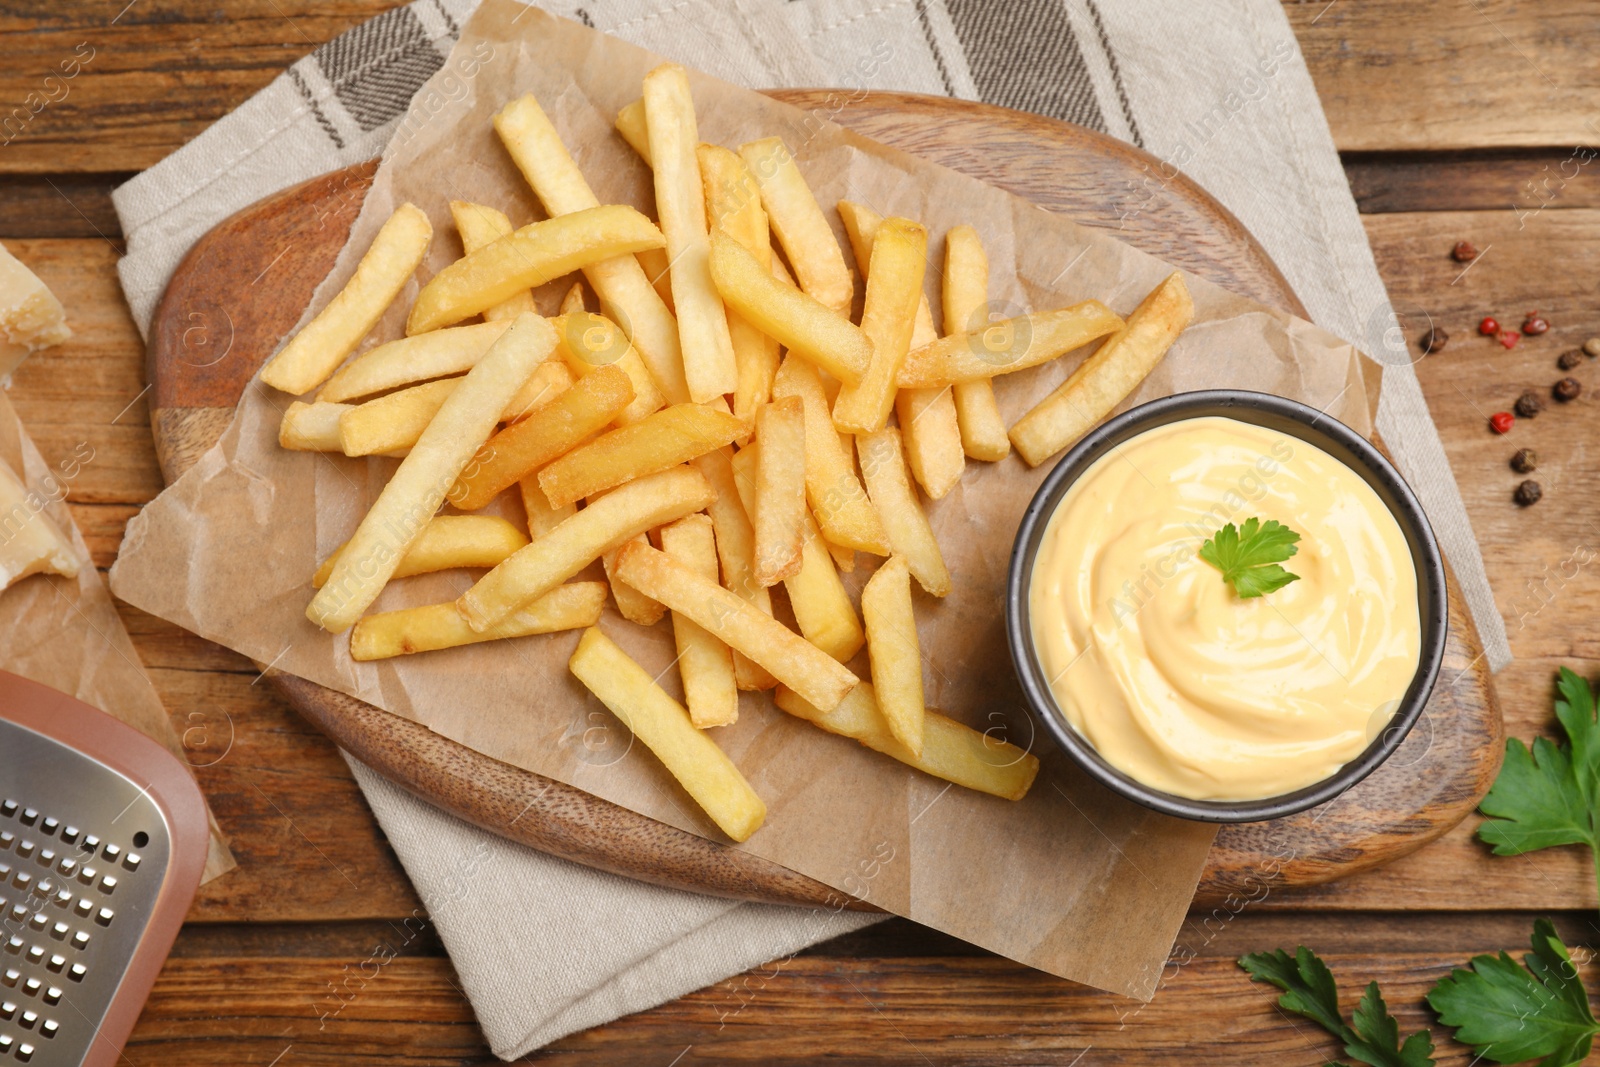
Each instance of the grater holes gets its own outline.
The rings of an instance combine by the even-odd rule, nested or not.
[[[30,840],[24,837],[16,846],[15,850],[18,856],[24,858],[28,858],[32,856],[35,850],[35,844]]]
[[[16,801],[10,799],[6,799],[0,802],[0,816],[8,817],[14,817],[18,810],[19,806]]]
[[[36,996],[42,991],[43,985],[39,979],[35,978],[27,978],[23,984],[23,990],[26,995],[31,996]]]
[[[125,857],[123,863],[124,867],[130,871],[136,871],[141,861],[141,856],[137,853],[130,852]]]
[[[18,1009],[18,1007],[14,1002],[8,1001],[0,1002],[0,1019],[9,1020],[13,1017]]]
[[[42,961],[44,957],[44,950],[42,946],[37,945],[33,945],[28,948],[27,956],[29,963],[36,965]]]
[[[85,965],[81,963],[74,963],[68,972],[69,977],[72,981],[79,982],[83,980],[87,972]]]
[[[69,824],[61,831],[61,839],[68,844],[75,843],[80,835],[79,829],[75,826]]]
[[[53,1038],[59,1029],[59,1023],[55,1020],[47,1018],[40,1027],[40,1031],[43,1036],[47,1038]]]
[[[25,945],[25,942],[19,937],[13,936],[6,941],[5,950],[9,953],[13,955],[19,954]]]
[[[24,1010],[20,1015],[17,1022],[25,1029],[33,1029],[39,1018],[38,1013],[30,1010]]]
[[[108,874],[102,877],[99,884],[99,888],[101,892],[109,895],[115,890],[118,884],[118,878]]]
[[[67,857],[63,857],[58,864],[57,870],[63,875],[70,877],[75,874],[79,866],[79,861]]]
[[[21,1062],[30,1062],[35,1051],[34,1046],[26,1042],[24,1042],[18,1046],[16,1053],[16,1058]]]
[[[9,831],[0,831],[0,850],[10,850],[16,842],[16,835]]]
[[[60,973],[63,969],[65,965],[65,958],[58,954],[53,953],[45,965],[51,972]]]
[[[0,1033],[0,1054],[6,1054],[11,1050],[16,1040],[9,1034]]]
[[[123,852],[117,845],[108,842],[104,847],[101,854],[104,859],[111,862],[116,862]]]
[[[38,810],[31,808],[24,808],[20,816],[20,820],[22,824],[31,826],[35,824],[40,816]]]
[[[62,995],[62,991],[59,987],[51,986],[45,990],[43,997],[44,1002],[51,1005],[58,1004]]]
[[[0,973],[0,983],[10,988],[15,988],[21,977],[21,972],[14,968],[8,968],[2,973]]]
[[[61,825],[57,819],[47,816],[43,821],[41,825],[42,832],[47,835],[54,835]]]

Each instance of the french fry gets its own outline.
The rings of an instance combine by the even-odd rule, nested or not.
[[[764,405],[756,413],[756,440],[760,445],[753,521],[755,534],[755,578],[759,585],[770,586],[799,572],[803,545],[803,517],[806,505],[805,473],[806,465],[806,440],[804,407],[799,397],[786,397]]]
[[[381,344],[361,354],[339,369],[317,394],[318,401],[342,402],[369,396],[417,383],[464,373],[477,363],[509,326],[509,322],[502,320],[442,329]]]
[[[497,209],[488,206],[457,200],[451,200],[451,211],[463,244],[464,252],[471,253],[515,231],[507,215]],[[530,290],[524,290],[513,295],[503,302],[486,309],[483,313],[485,321],[501,321],[513,319],[523,312],[538,313]]]
[[[615,120],[615,127],[624,140],[640,157],[647,165],[651,165],[651,159],[644,101],[641,97],[619,110]]]
[[[738,696],[731,650],[688,617],[674,611],[673,624],[677,660],[684,691],[684,701],[693,724],[700,728],[730,725],[738,718]],[[697,513],[660,528],[661,551],[714,582],[718,579],[718,559],[715,546],[712,519]]]
[[[474,630],[481,631],[496,624],[532,600],[570,578],[610,550],[655,527],[705,508],[715,496],[704,476],[691,468],[676,468],[633,481],[596,500],[498,565],[458,599],[457,605]]]
[[[895,554],[904,560],[921,587],[931,595],[943,597],[951,591],[951,577],[931,527],[909,478],[901,447],[900,433],[892,427],[856,439],[863,476],[884,523]]]
[[[1012,427],[1009,437],[1029,466],[1038,465],[1082,436],[1135,390],[1161,360],[1193,317],[1193,303],[1180,273],[1175,272],[1149,293],[1129,317],[1125,325],[1110,337],[1057,388]]]
[[[722,228],[768,266],[772,260],[769,227],[756,184],[740,156],[721,146],[702,144],[696,149],[705,193],[709,228]],[[741,418],[751,417],[757,408],[771,398],[771,383],[779,363],[779,343],[731,309],[726,313],[737,371],[733,410]]]
[[[850,551],[860,550],[886,556],[890,553],[890,543],[877,509],[857,478],[849,455],[844,449],[832,423],[824,387],[815,366],[791,356],[784,361],[773,383],[774,397],[799,399],[803,405],[806,423],[806,492],[812,511],[828,542]]]
[[[604,570],[619,612],[626,620],[641,626],[655,626],[667,612],[665,606],[629,586],[615,577],[616,561],[623,545],[606,552],[601,558]],[[649,544],[644,534],[640,534],[626,543]]]
[[[512,298],[519,291],[533,288],[587,266],[618,257],[637,266],[631,255],[642,249],[662,246],[664,239],[658,229],[643,215],[626,205],[605,205],[532,223],[449,264],[422,287],[407,319],[406,334],[413,335],[453,324]]]
[[[635,255],[647,279],[667,310],[675,315],[675,308],[672,296],[670,274],[670,261],[664,248],[643,250]],[[687,398],[687,388],[685,384],[683,396]]]
[[[905,558],[895,555],[880,566],[862,590],[862,604],[872,676],[879,708],[893,736],[916,756],[922,752],[925,709],[921,675],[921,655],[910,588],[909,570]]]
[[[431,239],[432,227],[425,213],[410,203],[402,204],[382,226],[345,287],[273,357],[261,371],[262,382],[289,394],[300,395],[320,385],[366,336],[418,267]]]
[[[1099,301],[1091,299],[1065,308],[1019,316],[991,324],[979,332],[951,335],[910,352],[901,368],[897,383],[903,388],[930,388],[986,379],[1034,367],[1057,358],[1089,342],[1116,332],[1124,325],[1120,317]]]
[[[961,225],[947,232],[942,304],[947,334],[967,333],[985,327],[988,296],[988,260],[977,231],[969,225]],[[993,462],[1003,459],[1010,452],[1010,442],[989,381],[981,379],[953,385],[953,400],[965,453],[975,459]]]
[[[553,461],[539,473],[539,482],[554,508],[640,477],[667,469],[724,446],[745,433],[745,423],[729,414],[702,405],[680,404],[655,413],[640,422],[608,432]]]
[[[872,684],[863,681],[832,710],[824,713],[787,688],[778,688],[774,698],[780,709],[832,733],[845,736],[927,774],[973,790],[1015,801],[1024,798],[1036,777],[1040,761],[1028,751],[980,732],[930,709],[925,712],[921,755],[913,754],[895,739],[878,707]]]
[[[612,422],[632,398],[632,387],[626,375],[615,367],[602,368],[582,379],[535,413],[497,433],[481,447],[451,489],[447,499],[462,511],[475,511],[487,505],[496,495],[568,452]]]
[[[855,566],[855,550],[844,546],[836,545],[824,537],[825,546],[837,569],[842,573],[853,573]]]
[[[501,623],[482,632],[473,631],[451,601],[365,616],[354,625],[349,642],[352,660],[371,661],[489,641],[589,627],[599,622],[606,594],[606,583],[595,581],[560,585]]]
[[[569,670],[649,748],[714,823],[733,840],[742,842],[750,837],[763,823],[767,808],[735,766],[710,737],[693,725],[686,710],[655,684],[650,675],[595,626],[584,632],[569,663]]]
[[[698,138],[694,108],[686,73],[680,66],[665,64],[646,74],[643,91],[658,213],[671,266],[670,275],[686,381],[691,400],[701,404],[736,390],[737,369],[724,306],[710,278],[705,202],[696,150]]]
[[[625,547],[619,557],[617,572],[622,580],[692,619],[726,644],[748,656],[818,708],[832,709],[860,680],[830,656],[738,596],[659,551],[635,543]]]
[[[599,297],[603,313],[624,328],[669,404],[688,401],[676,321],[634,256],[622,256],[586,264],[583,273]],[[600,203],[535,98],[528,94],[506,105],[494,118],[494,128],[527,182],[550,215],[560,216],[595,208]],[[665,240],[633,250],[636,254],[666,247]]]
[[[801,290],[842,316],[849,316],[855,286],[837,240],[787,146],[777,136],[744,144],[739,151],[757,182],[770,223],[798,279]]]
[[[778,278],[732,236],[721,230],[711,233],[711,275],[727,307],[795,353],[842,381],[851,384],[860,382],[872,361],[873,343],[861,329],[830,308]]]
[[[341,451],[350,456],[393,453],[411,447],[464,379],[459,377],[429,382],[404,389],[352,407],[341,415],[339,425]],[[500,414],[500,421],[511,421],[524,417],[558,397],[572,385],[571,374],[559,360],[539,364]]]
[[[724,586],[747,600],[769,616],[773,614],[770,593],[754,577],[754,531],[736,484],[730,448],[723,448],[698,457],[691,463],[705,476],[717,495],[707,510],[713,524],[715,547],[720,560]],[[740,690],[763,690],[773,688],[778,683],[769,673],[736,651],[733,655],[736,683]]]
[[[559,314],[564,317],[568,314],[587,311],[584,289],[581,280],[572,284],[562,299],[559,309]]]
[[[864,630],[830,556],[827,544],[808,512],[804,517],[804,543],[800,570],[784,582],[794,616],[803,637],[841,663],[847,663],[865,644]],[[747,512],[753,508],[755,501],[756,469],[760,451],[753,443],[732,457],[736,486]]]
[[[665,399],[652,376],[620,327],[603,316],[590,313],[582,309],[580,291],[579,306],[570,312],[565,312],[556,323],[560,342],[559,349],[569,369],[580,379],[604,366],[615,366],[626,374],[632,386],[634,398],[617,417],[617,425],[622,426],[637,422],[666,405]]]
[[[310,403],[293,400],[285,411],[280,424],[279,441],[281,447],[292,450],[334,452],[341,452],[340,419],[345,413],[354,409],[354,405],[321,401]]]
[[[955,402],[948,387],[925,389],[899,389],[894,404],[913,474],[932,498],[941,499],[958,483],[964,471],[965,459],[961,446]],[[860,269],[870,275],[872,246],[884,219],[875,211],[859,203],[840,201],[838,207]],[[913,351],[938,339],[926,296],[922,294],[919,299],[910,342]]]
[[[559,508],[552,508],[538,485],[536,475],[531,475],[518,480],[519,495],[524,505],[530,540],[537,539],[576,513],[577,509],[573,503]]]
[[[492,568],[530,540],[505,519],[493,516],[436,515],[423,529],[398,564],[391,579],[457,568]],[[313,577],[312,585],[318,589],[326,582],[345,546],[341,545],[318,568]]]
[[[854,433],[869,433],[884,427],[896,394],[898,372],[909,350],[916,313],[921,300],[926,261],[927,234],[925,228],[907,219],[891,218],[884,221],[875,238],[860,329],[873,341],[873,357],[860,383],[843,385],[833,409],[833,421],[838,428]]]
[[[555,347],[555,333],[546,321],[530,314],[519,317],[449,396],[400,465],[352,536],[327,580],[308,606],[307,617],[330,632],[342,632],[355,622],[379,595],[395,568],[444,501],[445,494],[481,444],[487,440],[509,401]]]

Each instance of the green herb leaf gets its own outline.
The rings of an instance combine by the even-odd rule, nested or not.
[[[1500,1064],[1520,1063],[1540,1056],[1540,1067],[1568,1067],[1587,1058],[1593,1037],[1600,1029],[1571,958],[1547,918],[1535,921],[1531,954],[1524,957],[1525,970],[1507,954],[1475,956],[1469,970],[1456,969],[1426,996],[1443,1024],[1456,1028],[1454,1038],[1475,1047],[1480,1055]]]
[[[1256,981],[1266,982],[1284,991],[1278,1001],[1279,1007],[1312,1020],[1343,1043],[1345,1053],[1356,1061],[1376,1067],[1433,1067],[1433,1045],[1428,1030],[1418,1031],[1400,1043],[1398,1022],[1390,1015],[1376,983],[1369,984],[1353,1016],[1353,1026],[1345,1023],[1339,1011],[1337,985],[1329,969],[1312,951],[1301,945],[1293,958],[1282,950],[1246,955],[1237,962]]]
[[[1262,521],[1252,516],[1239,529],[1229,522],[1203,544],[1199,552],[1200,557],[1218,569],[1240,598],[1255,598],[1274,591],[1300,578],[1278,565],[1296,554],[1300,534],[1274,520]]]
[[[1541,737],[1535,740],[1531,750],[1519,739],[1508,739],[1503,768],[1478,809],[1489,818],[1477,828],[1480,839],[1492,845],[1497,855],[1516,855],[1558,845],[1587,844],[1593,849],[1600,838],[1596,824],[1596,798],[1600,793],[1600,727],[1596,724],[1594,696],[1586,680],[1572,671],[1562,667],[1557,685],[1563,699],[1556,700],[1556,714],[1569,740],[1559,745]]]

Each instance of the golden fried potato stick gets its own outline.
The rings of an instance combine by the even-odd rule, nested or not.
[[[585,631],[568,665],[571,672],[624,723],[631,732],[651,750],[713,822],[734,841],[745,841],[761,826],[767,808],[736,767],[708,735],[693,725],[686,710],[655,684],[650,675],[595,626]]]
[[[643,545],[631,544],[625,547],[617,560],[620,579],[694,620],[716,637],[763,666],[777,678],[818,707],[832,709],[860,680],[836,660],[746,601],[661,552]]]
[[[676,319],[646,276],[640,260],[629,255],[585,264],[583,273],[599,297],[602,312],[624,328],[669,403],[687,402],[689,396],[684,376]],[[595,208],[600,203],[534,96],[528,94],[506,105],[494,118],[495,129],[524,177],[550,216],[560,216]],[[639,254],[666,247],[664,240],[632,251]]]
[[[772,261],[769,226],[755,182],[740,156],[721,146],[702,144],[696,149],[705,191],[708,222],[711,229],[722,228],[768,266]],[[733,410],[741,418],[751,417],[757,408],[771,398],[771,383],[779,363],[780,348],[778,342],[730,308],[727,318],[738,374]]]
[[[519,317],[483,359],[461,380],[401,463],[341,553],[332,572],[307,609],[307,617],[330,632],[342,632],[358,619],[377,597],[402,559],[444,501],[446,492],[498,422],[505,407],[536,367],[555,349],[555,333],[546,321],[531,314]]]
[[[449,205],[466,253],[471,253],[515,231],[507,215],[497,209],[487,206],[453,199]],[[524,290],[485,310],[482,315],[487,322],[510,320],[524,312],[538,313],[530,290]]]
[[[1113,334],[1123,326],[1123,320],[1098,300],[1091,299],[1065,308],[1019,316],[991,324],[979,332],[949,336],[910,352],[897,378],[901,388],[927,388],[992,378],[1040,365],[1099,338]]]
[[[947,232],[942,294],[945,333],[955,335],[983,329],[987,324],[988,292],[988,259],[977,231],[971,225],[961,225]],[[1004,459],[1011,449],[1004,422],[999,412],[990,380],[980,379],[955,384],[952,388],[964,452],[971,458],[992,462]]]
[[[823,713],[793,691],[780,687],[774,697],[780,710],[811,722],[826,731],[850,738],[918,770],[969,789],[1015,801],[1024,798],[1037,776],[1039,759],[1023,749],[963,725],[931,709],[925,711],[922,754],[913,754],[895,739],[878,707],[873,686],[863,681],[832,710]]]
[[[617,417],[618,426],[630,425],[663,408],[666,402],[654,379],[620,327],[603,316],[590,313],[582,309],[581,304],[554,321],[560,341],[558,349],[571,372],[580,379],[602,367],[613,366],[625,373],[632,385],[634,398]]]
[[[620,614],[628,621],[643,626],[652,626],[659,622],[666,612],[665,606],[617,579],[615,573],[616,561],[623,546],[618,546],[605,553],[601,558],[605,573]],[[626,542],[648,544],[648,540],[643,533]]]
[[[731,649],[685,615],[673,612],[673,626],[678,665],[684,693],[684,701],[694,725],[700,728],[729,725],[737,721],[739,700]],[[659,533],[662,551],[713,582],[718,580],[718,559],[715,546],[712,520],[704,514],[695,514],[662,527]]]
[[[651,165],[651,158],[644,102],[642,98],[635,100],[621,109],[615,118],[615,127],[624,140],[640,157],[647,165]]]
[[[808,512],[804,517],[805,527],[801,566],[799,572],[783,581],[796,622],[805,638],[841,663],[847,663],[865,644],[864,630],[828,550],[827,544]],[[747,512],[753,509],[755,501],[756,471],[760,450],[753,443],[733,456],[732,463],[736,486]]]
[[[679,404],[655,413],[640,422],[612,430],[562,456],[539,472],[539,481],[553,507],[604,491],[639,477],[673,467],[728,444],[746,433],[745,423],[730,414],[702,405]]]
[[[436,515],[424,528],[399,562],[391,579],[457,568],[491,568],[528,543],[529,539],[507,520],[494,516]],[[319,588],[324,585],[345,546],[341,545],[319,566],[312,579],[313,586]]]
[[[442,329],[381,344],[359,355],[339,369],[317,394],[317,401],[341,402],[370,396],[417,383],[464,373],[475,365],[504,332],[510,322],[502,320]]]
[[[737,486],[732,461],[731,448],[723,448],[697,458],[691,462],[707,479],[718,495],[707,510],[713,524],[715,548],[720,560],[724,587],[740,595],[769,616],[773,613],[769,590],[754,579],[755,535]],[[739,690],[763,690],[773,688],[778,683],[769,673],[736,651],[733,655],[736,682]]]
[[[1029,466],[1037,466],[1081,437],[1133,392],[1162,359],[1193,316],[1193,303],[1181,274],[1176,271],[1152,291],[1129,316],[1125,325],[1110,337],[1057,388],[1012,427],[1009,437]]]
[[[407,319],[406,334],[413,335],[453,324],[507,300],[520,291],[538,286],[595,263],[618,258],[637,266],[632,254],[647,248],[663,246],[664,238],[654,224],[633,208],[623,205],[605,205],[532,223],[449,264],[422,287]]]
[[[642,250],[635,255],[647,279],[667,310],[675,315],[675,307],[671,290],[670,261],[664,248]],[[687,387],[685,383],[682,397],[687,398]],[[676,325],[674,318],[674,330]]]
[[[729,308],[789,349],[847,384],[859,383],[866,373],[873,357],[873,343],[861,329],[839,314],[780,279],[734,237],[721,230],[711,233],[711,274],[717,288]]]
[[[804,538],[806,445],[804,406],[798,397],[786,397],[764,405],[756,413],[755,441],[760,445],[756,473],[757,481],[753,521],[755,536],[755,578],[759,585],[768,587],[799,572]]]
[[[575,514],[577,510],[573,503],[559,508],[551,508],[548,501],[537,483],[537,475],[533,474],[518,480],[518,493],[524,505],[530,541],[535,540]]]
[[[587,312],[583,281],[575,281],[564,295],[559,308],[559,315],[563,317],[574,312]]]
[[[638,479],[599,498],[498,565],[458,599],[457,605],[473,629],[481,632],[574,575],[607,552],[653,528],[705,508],[714,498],[714,491],[700,472],[683,466]]]
[[[371,661],[495,640],[584,628],[597,624],[603,609],[607,586],[603,582],[595,581],[560,585],[498,625],[481,632],[472,631],[452,601],[369,615],[358,621],[351,632],[351,658],[357,661]]]
[[[367,335],[416,270],[431,240],[432,226],[424,211],[409,203],[402,204],[383,225],[342,290],[280,349],[261,371],[262,382],[289,394],[300,395],[320,385]]]
[[[447,495],[452,504],[463,511],[477,511],[517,481],[532,475],[610,424],[632,399],[632,387],[625,373],[614,367],[606,367],[583,378],[538,411],[494,435],[478,451]]]
[[[280,424],[279,441],[281,447],[289,450],[335,452],[341,452],[340,421],[345,413],[354,410],[356,405],[318,401],[311,403],[293,400],[285,411]]]
[[[874,353],[867,372],[859,383],[842,387],[832,412],[835,426],[850,433],[869,433],[884,427],[896,396],[898,371],[909,350],[916,314],[923,297],[922,286],[926,265],[927,233],[924,227],[906,218],[887,218],[875,235],[860,329],[873,341]]]
[[[711,280],[704,194],[696,152],[698,138],[694,106],[685,69],[667,63],[646,74],[643,88],[657,207],[670,265],[670,275],[686,381],[692,401],[702,404],[736,391],[737,367],[723,303]]]
[[[894,427],[856,439],[863,477],[882,517],[895,553],[906,561],[911,573],[926,592],[941,598],[951,592],[951,577],[931,527],[910,480],[902,453],[900,435]]]
[[[463,379],[459,377],[433,381],[407,388],[351,407],[339,420],[340,448],[348,455],[392,454],[412,446]],[[501,413],[501,421],[511,421],[523,417],[555,399],[572,385],[572,375],[560,361],[549,361],[539,365]]]
[[[862,550],[886,557],[892,549],[880,515],[855,473],[851,459],[834,430],[824,387],[816,368],[809,363],[791,356],[785,359],[774,381],[773,394],[779,398],[797,398],[802,402],[806,421],[806,491],[812,512],[829,543],[851,551]]]
[[[849,316],[855,285],[835,235],[782,138],[772,137],[744,144],[739,151],[758,185],[769,220],[804,292],[842,316]]]
[[[895,738],[916,756],[922,752],[925,708],[921,674],[921,653],[911,595],[909,570],[903,557],[895,555],[880,566],[862,590],[862,612],[865,620],[869,658],[879,708]]]

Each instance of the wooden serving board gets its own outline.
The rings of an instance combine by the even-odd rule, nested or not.
[[[1086,224],[1114,230],[1135,246],[1241,294],[1304,315],[1304,308],[1260,246],[1222,206],[1186,178],[1146,184],[1160,163],[1138,149],[1078,126],[975,103],[903,94],[786,90],[769,94],[881,141],[971,175]],[[172,482],[221,436],[247,383],[297,318],[345,242],[377,163],[371,162],[328,174],[260,202],[225,221],[198,242],[173,276],[151,326],[147,366],[155,442],[164,477]],[[368,766],[440,807],[493,832],[569,860],[667,886],[774,903],[824,905],[840,896],[827,886],[768,861],[659,823],[563,784],[494,760],[376,707],[294,677],[275,673],[271,681],[295,709]],[[1501,717],[1479,642],[1451,574],[1448,642],[1440,681],[1423,718],[1394,757],[1360,785],[1324,807],[1274,822],[1221,828],[1197,893],[1197,905],[1322,883],[1396,859],[1444,833],[1469,813],[1494,779],[1502,746]]]

